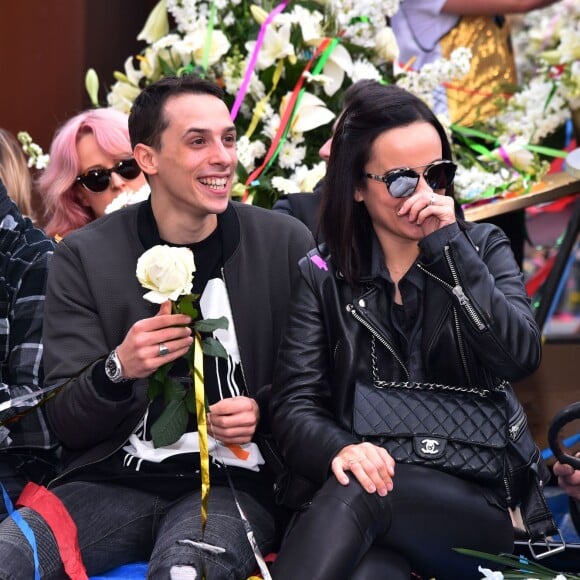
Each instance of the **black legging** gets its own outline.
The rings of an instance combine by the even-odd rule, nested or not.
[[[513,526],[508,512],[490,490],[436,470],[417,466],[397,464],[393,490],[385,498],[365,492],[352,475],[349,486],[341,486],[332,475],[314,498],[308,510],[299,516],[283,543],[272,571],[274,580],[294,580],[299,577],[314,580],[375,580],[382,577],[390,580],[409,579],[411,570],[423,576],[440,580],[464,580],[481,578],[477,565],[489,567],[489,563],[455,553],[452,548],[468,548],[495,554],[513,551]]]

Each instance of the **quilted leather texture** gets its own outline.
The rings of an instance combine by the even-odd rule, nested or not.
[[[468,478],[492,482],[497,482],[503,477],[508,439],[507,407],[505,394],[501,391],[491,393],[484,397],[467,393],[401,388],[389,388],[379,389],[368,383],[356,383],[353,425],[355,433],[365,440],[370,440],[386,448],[396,461],[426,465]],[[442,453],[430,456],[419,451],[420,441],[428,441],[442,449]]]

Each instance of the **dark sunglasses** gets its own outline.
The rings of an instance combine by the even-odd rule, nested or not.
[[[94,169],[76,177],[76,182],[81,184],[84,188],[94,193],[100,193],[104,191],[109,187],[111,178],[111,173],[114,172],[121,176],[124,180],[132,180],[136,178],[141,174],[141,170],[134,158],[130,158],[119,161],[114,167],[107,169]]]
[[[393,198],[404,198],[410,196],[415,192],[420,180],[421,174],[417,173],[414,168],[399,168],[386,172],[383,176],[367,173],[364,175],[368,178],[385,183],[387,190]],[[457,166],[456,164],[449,160],[440,160],[427,165],[422,175],[431,189],[435,191],[449,188],[453,182]]]

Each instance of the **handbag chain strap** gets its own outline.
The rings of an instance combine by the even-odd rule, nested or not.
[[[483,389],[472,387],[446,385],[437,383],[423,382],[420,383],[411,381],[387,381],[379,379],[378,370],[376,348],[376,341],[374,336],[371,336],[371,354],[373,383],[375,387],[379,389],[390,388],[397,388],[413,390],[424,390],[453,392],[473,394],[484,397],[488,395],[491,391],[490,389]],[[492,391],[499,391],[505,389],[507,382],[503,381]]]

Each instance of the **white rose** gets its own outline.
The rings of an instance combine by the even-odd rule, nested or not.
[[[143,298],[153,303],[160,304],[168,300],[175,301],[181,295],[186,295],[190,293],[192,288],[192,280],[195,267],[193,254],[190,249],[186,248],[171,247],[166,245],[157,245],[145,252],[138,260],[136,273],[139,281],[143,287],[150,290]]]

